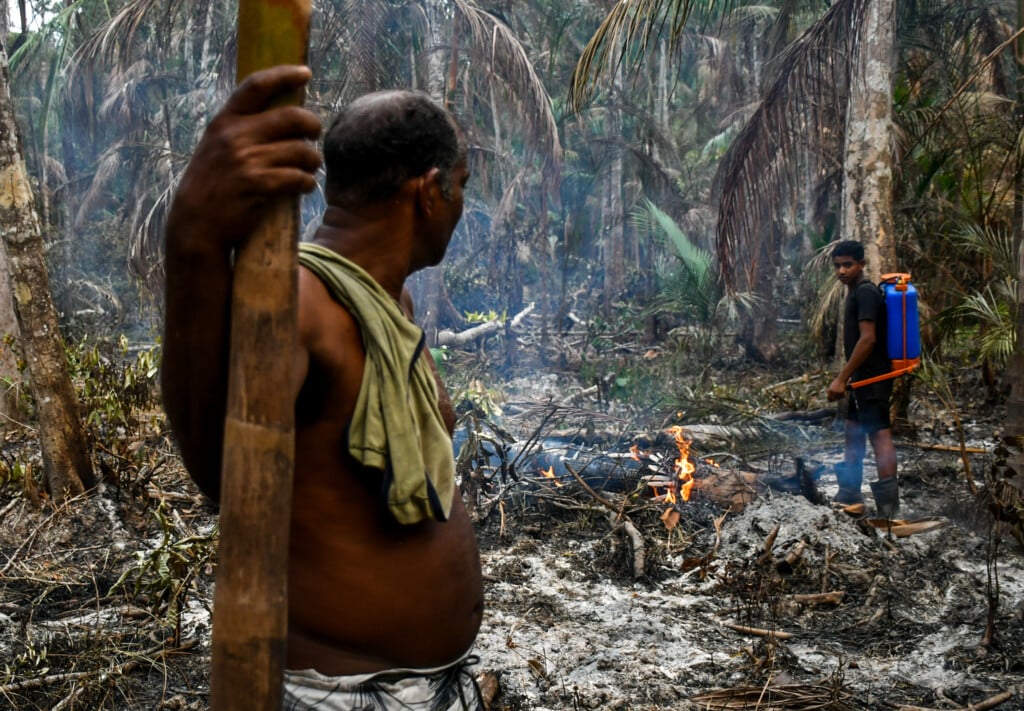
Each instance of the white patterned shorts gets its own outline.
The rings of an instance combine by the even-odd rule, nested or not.
[[[302,711],[310,708],[319,711],[483,711],[478,685],[470,669],[479,660],[473,656],[467,656],[448,666],[427,670],[407,669],[387,670],[370,674],[330,677],[311,669],[292,671],[285,670],[283,709],[287,711]]]

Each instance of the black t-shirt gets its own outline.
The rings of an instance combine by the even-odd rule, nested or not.
[[[849,359],[860,336],[859,321],[871,321],[875,323],[876,337],[875,345],[867,360],[856,370],[852,377],[853,383],[862,380],[891,372],[892,366],[887,347],[887,328],[886,311],[883,294],[879,287],[866,280],[862,280],[848,293],[844,303],[844,349],[846,358]]]

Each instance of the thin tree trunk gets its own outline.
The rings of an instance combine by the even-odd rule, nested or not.
[[[436,266],[423,269],[415,278],[410,288],[415,297],[417,319],[424,330],[428,345],[434,345],[437,337],[441,299],[443,267]],[[437,101],[445,105],[449,89],[446,85],[446,74],[447,66],[444,54],[441,50],[445,40],[443,29],[447,21],[443,3],[438,0],[432,0],[428,5],[428,16],[430,24],[430,46],[428,52],[428,93]]]
[[[22,374],[17,364],[22,357],[20,330],[16,314],[6,252],[3,241],[0,239],[0,421],[0,431],[4,431],[8,425],[21,422],[26,416],[22,394]]]
[[[95,483],[88,443],[80,417],[78,400],[66,367],[66,357],[50,289],[39,222],[20,146],[9,87],[9,73],[6,53],[0,55],[0,203],[0,229],[6,247],[16,313],[36,404],[46,487],[54,500],[60,501],[69,495],[80,494]]]
[[[868,278],[877,282],[882,271],[896,271],[898,266],[896,257],[892,205],[893,164],[892,151],[892,71],[895,21],[894,0],[874,0],[867,5],[859,30],[857,58],[852,73],[847,119],[845,169],[843,192],[843,238],[862,242],[865,250]]]
[[[607,316],[611,314],[612,304],[622,295],[624,288],[625,236],[624,229],[623,190],[623,158],[621,149],[616,148],[605,181],[606,186],[602,214],[602,221],[604,266],[603,313]],[[609,114],[608,135],[618,140],[622,135],[622,113],[617,104],[621,99],[622,69],[620,64],[616,72],[612,99],[607,110]]]

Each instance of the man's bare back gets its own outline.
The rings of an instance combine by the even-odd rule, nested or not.
[[[348,313],[330,297],[321,281],[304,269],[300,273],[300,339],[309,351],[309,365],[297,404],[296,459],[289,578],[290,634],[288,668],[315,668],[323,674],[350,674],[395,667],[435,667],[451,662],[470,648],[482,616],[482,592],[479,559],[474,532],[460,498],[456,496],[448,522],[425,521],[410,528],[393,522],[381,503],[380,472],[361,470],[346,452],[346,430],[362,379],[364,359],[358,327]]]
[[[296,452],[290,540],[288,669],[310,668],[331,677],[398,668],[433,668],[453,663],[469,650],[480,624],[482,609],[481,573],[475,534],[456,490],[447,520],[426,519],[414,524],[398,524],[382,498],[382,472],[359,465],[348,452],[348,430],[364,374],[363,336],[352,314],[331,297],[321,280],[300,268],[298,338],[293,392],[281,394],[296,402]],[[190,474],[203,490],[217,499],[226,392],[232,250],[247,239],[260,211],[276,197],[312,191],[321,158],[311,143],[322,130],[318,118],[307,110],[294,107],[271,108],[275,98],[309,81],[306,68],[279,67],[250,76],[211,122],[182,179],[168,218],[164,364],[162,379],[164,404]],[[361,266],[396,302],[401,300],[407,275],[441,260],[462,211],[462,188],[468,178],[463,147],[460,159],[449,135],[439,169],[430,162],[366,181],[349,173],[354,161],[335,161],[335,182],[328,162],[328,209],[315,241]],[[410,99],[390,94],[364,101],[362,120],[375,125],[376,111]],[[391,180],[381,197],[351,196],[375,180]],[[436,110],[418,101],[419,121],[437,121]],[[357,126],[348,134],[357,142],[371,132]],[[451,433],[451,406],[441,408]]]

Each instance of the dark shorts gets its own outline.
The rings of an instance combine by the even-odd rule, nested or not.
[[[891,428],[890,411],[890,402],[892,390],[892,380],[889,380],[854,389],[848,403],[847,419],[858,423],[865,433],[870,434],[882,430]]]

